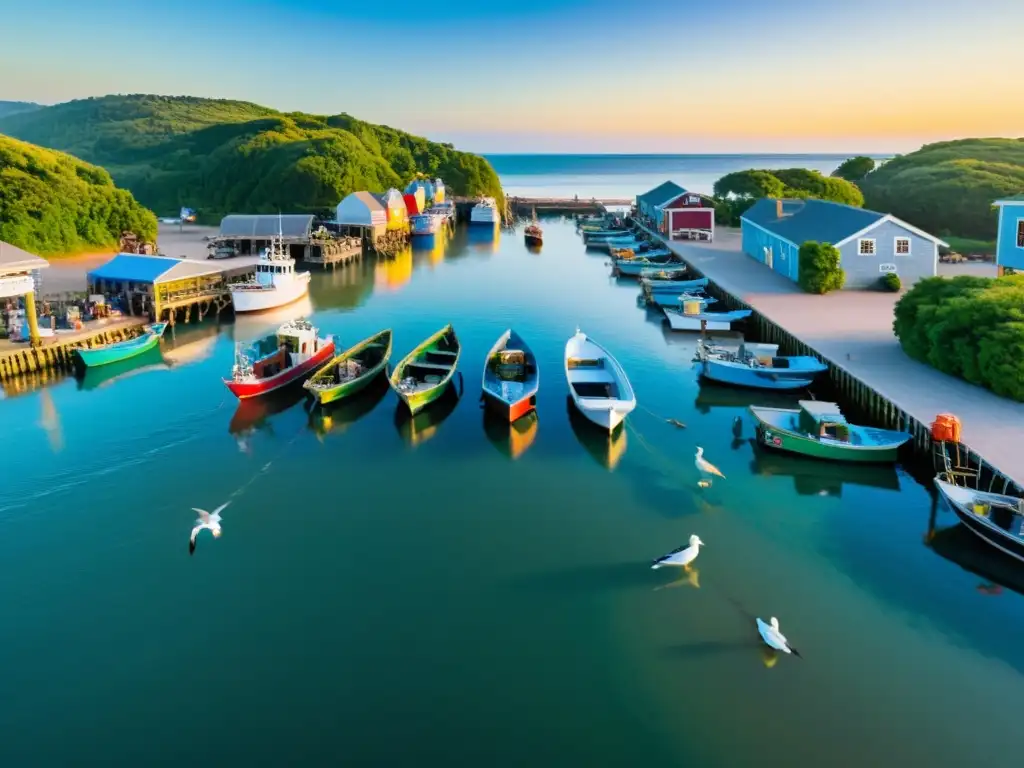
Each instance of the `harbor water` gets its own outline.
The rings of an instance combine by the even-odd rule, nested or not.
[[[976,541],[902,468],[844,468],[755,450],[747,405],[794,402],[786,396],[699,386],[692,365],[695,336],[670,332],[657,313],[637,307],[637,283],[610,278],[607,257],[585,251],[570,222],[549,220],[541,252],[527,251],[521,232],[478,235],[460,229],[448,245],[314,275],[310,300],[277,316],[175,328],[156,355],[0,399],[5,446],[0,489],[0,562],[4,562],[0,765],[344,765],[634,766],[641,765],[1018,766],[1018,705],[1024,695],[1024,577],[1015,564]],[[231,371],[234,342],[253,338],[300,311],[348,346],[384,328],[394,329],[394,360],[449,321],[463,342],[458,392],[410,422],[385,385],[327,412],[307,411],[301,390],[240,408],[220,380]],[[613,352],[631,377],[640,405],[616,438],[595,431],[571,410],[563,370],[563,346],[577,326]],[[483,356],[510,325],[532,345],[541,366],[537,416],[515,429],[487,418],[479,403]],[[693,533],[706,543],[691,573],[650,569],[651,560],[687,542]],[[752,617],[775,618],[803,658],[768,656]],[[211,510],[227,501],[221,538],[200,534],[194,556],[187,551],[196,508]],[[697,446],[726,476],[703,489],[693,462]]]

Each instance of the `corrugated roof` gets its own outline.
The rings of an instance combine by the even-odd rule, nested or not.
[[[276,236],[280,231],[284,238],[302,239],[310,237],[314,216],[305,214],[271,215],[236,215],[228,215],[221,221],[219,236],[224,237],[266,239]]]
[[[783,217],[778,217],[777,199],[761,198],[741,217],[797,245],[810,241],[837,243],[883,219],[887,215],[873,211],[833,202],[813,199],[783,200]]]
[[[161,256],[151,256],[121,253],[88,274],[90,280],[100,279],[146,283],[168,282],[189,277],[218,273],[222,271],[221,267],[203,261],[173,258]]]
[[[49,263],[44,259],[6,242],[0,241],[0,269],[23,270],[31,270],[49,267]]]
[[[1024,203],[1024,194],[1019,194],[1013,196],[1002,198],[997,201],[992,205],[999,206],[1005,203]]]
[[[688,191],[671,181],[667,181],[657,187],[637,197],[638,204],[644,203],[652,207],[655,207],[680,195],[684,194]]]

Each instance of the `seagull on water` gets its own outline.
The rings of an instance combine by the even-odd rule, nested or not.
[[[222,532],[221,523],[221,517],[220,513],[229,505],[230,501],[217,508],[211,513],[199,508],[191,508],[200,515],[194,527],[191,532],[189,546],[190,556],[195,550],[197,537],[201,530],[205,529],[209,529],[215,538],[220,536]]]
[[[711,483],[710,476],[714,475],[725,479],[725,477],[719,469],[703,458],[703,448],[698,446],[696,450],[695,461],[695,466],[702,476],[702,480],[698,483],[700,487],[708,487]]]
[[[772,649],[800,657],[800,653],[796,649],[789,645],[787,638],[780,633],[778,619],[772,616],[767,624],[759,618],[755,619],[758,631],[766,644]]]
[[[689,571],[690,565],[697,557],[699,553],[699,548],[705,543],[695,534],[690,536],[689,541],[689,546],[685,547],[680,547],[665,555],[653,561],[651,568],[656,569],[666,566],[680,566]]]

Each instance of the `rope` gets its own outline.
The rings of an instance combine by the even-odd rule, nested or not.
[[[306,424],[300,424],[299,428],[289,441],[269,460],[259,469],[242,485],[229,495],[228,501],[232,501],[240,496],[258,479],[268,471],[275,461],[279,460],[283,455],[294,443],[306,429]]]
[[[664,417],[654,412],[642,405],[638,403],[637,407],[658,420],[666,422],[680,428],[686,428],[686,425],[677,419]]]

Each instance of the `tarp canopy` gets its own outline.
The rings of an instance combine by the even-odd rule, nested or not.
[[[221,268],[202,261],[172,258],[168,257],[130,254],[118,254],[109,261],[88,273],[88,279],[91,283],[98,279],[142,283],[164,283],[186,278],[221,273]]]

